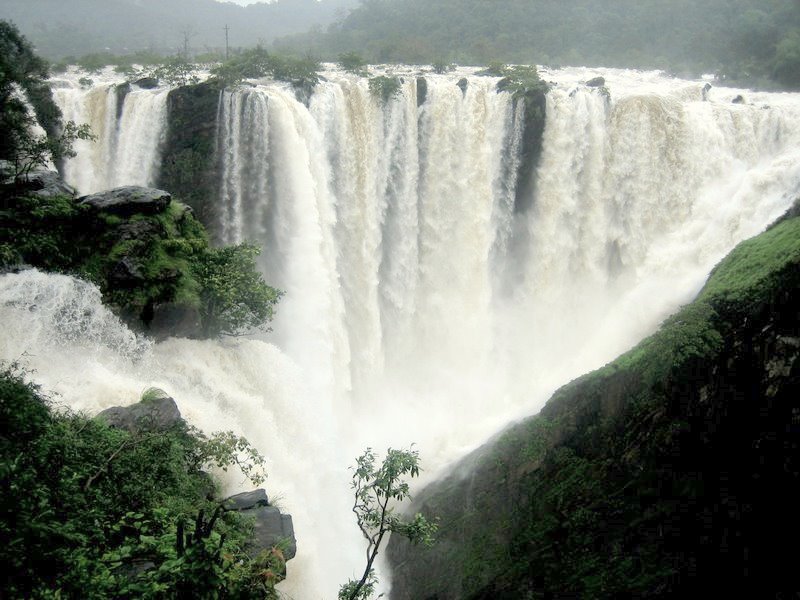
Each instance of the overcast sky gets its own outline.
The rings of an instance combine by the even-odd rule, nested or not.
[[[216,0],[219,2],[230,2],[235,3],[241,5],[247,5],[259,2],[265,2],[268,0]]]

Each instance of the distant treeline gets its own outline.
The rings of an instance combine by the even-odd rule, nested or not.
[[[313,53],[323,59],[333,59],[340,53],[357,50],[369,61],[424,63],[443,61],[465,64],[485,64],[492,61],[562,65],[588,65],[662,69],[685,75],[713,72],[724,80],[752,84],[800,87],[800,3],[793,0],[380,0],[361,0],[361,5],[326,30],[283,38],[276,43],[280,48]]]
[[[233,3],[210,0],[43,0],[0,0],[0,17],[15,23],[23,34],[35,45],[38,54],[56,62],[69,56],[80,56],[91,53],[108,52],[119,55],[145,51],[162,54],[181,52],[192,55],[225,50],[227,25],[230,47],[246,47],[269,42],[277,36],[306,31],[313,27],[322,27],[343,16],[347,9],[357,5],[357,0],[274,0],[269,3],[257,3],[244,7]]]

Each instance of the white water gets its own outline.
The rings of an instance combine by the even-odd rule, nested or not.
[[[166,100],[169,89],[145,90],[134,87],[125,95],[119,116],[117,112],[118,91],[114,83],[105,83],[88,89],[68,80],[60,80],[54,90],[54,98],[62,111],[64,120],[90,124],[96,141],[78,140],[75,145],[76,157],[65,161],[64,178],[82,194],[88,194],[125,185],[153,186],[157,178],[161,160],[161,145],[166,134],[167,120]]]
[[[84,329],[66,335],[59,316],[45,318],[42,308],[59,299],[92,307],[71,312],[92,322],[104,314],[93,291],[61,277],[27,274],[2,278],[3,323],[13,323],[0,357],[14,359],[24,352],[43,384],[62,393],[67,403],[89,410],[135,401],[140,391],[154,384],[173,394],[189,420],[204,429],[232,428],[250,438],[270,459],[269,489],[295,517],[299,549],[283,591],[297,599],[334,597],[337,584],[357,573],[363,561],[359,535],[348,511],[347,467],[364,447],[406,446],[416,441],[429,477],[512,420],[536,412],[556,387],[625,351],[698,290],[711,267],[741,239],[758,233],[789,206],[800,188],[800,96],[713,89],[704,103],[701,83],[667,79],[657,74],[604,70],[612,100],[577,84],[598,73],[576,69],[545,74],[558,83],[548,97],[547,126],[532,208],[522,213],[512,210],[521,131],[509,96],[493,92],[495,80],[462,74],[428,77],[428,100],[417,108],[415,76],[407,76],[400,95],[383,107],[369,95],[365,81],[330,71],[306,108],[283,86],[269,83],[223,94],[220,112],[220,146],[223,169],[219,231],[227,242],[251,240],[264,245],[263,268],[268,280],[285,291],[269,344],[258,340],[211,342],[172,340],[150,347],[116,341],[131,335],[105,316],[90,345],[81,341]],[[103,155],[119,156],[120,139],[153,140],[139,145],[141,156],[156,156],[164,119],[118,126],[108,117],[113,95],[104,87],[88,92],[70,90],[74,115],[87,115],[104,149],[76,160],[92,161],[92,170],[70,164],[71,182],[86,192],[105,184],[120,165],[101,165]],[[38,300],[22,294],[20,280],[42,295]],[[466,95],[454,84],[462,76],[470,77]],[[744,92],[750,104],[732,105],[731,98]]]

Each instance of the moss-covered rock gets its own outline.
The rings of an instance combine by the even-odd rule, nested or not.
[[[187,205],[172,200],[167,192],[147,188],[125,187],[79,199],[64,196],[44,197],[26,193],[4,195],[0,207],[0,270],[29,265],[45,270],[73,274],[92,281],[100,288],[105,302],[130,325],[156,336],[210,337],[221,334],[238,334],[268,322],[280,293],[266,285],[255,268],[254,255],[258,252],[248,245],[213,249],[204,228]]]
[[[775,597],[795,589],[794,556],[784,550],[800,533],[796,515],[800,470],[800,219],[795,216],[779,222],[765,233],[740,245],[716,268],[697,300],[666,321],[660,331],[609,365],[560,389],[538,415],[514,426],[456,466],[451,474],[417,495],[415,510],[441,518],[439,544],[429,551],[393,540],[388,550],[393,569],[393,598],[477,599],[526,598],[679,597],[701,590],[758,590],[758,597]]]

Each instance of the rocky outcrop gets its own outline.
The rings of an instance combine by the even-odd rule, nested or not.
[[[591,87],[600,88],[605,86],[606,82],[603,76],[599,76],[591,79],[585,82],[586,87]]]
[[[154,89],[158,87],[159,83],[157,78],[153,77],[143,77],[133,82],[133,84],[143,89]]]
[[[206,82],[197,85],[181,86],[170,91],[167,99],[168,129],[163,151],[163,158],[158,185],[169,190],[195,210],[195,215],[209,230],[213,238],[217,233],[212,229],[218,222],[218,214],[219,169],[216,148],[217,116],[221,92],[220,84],[213,82]]]
[[[106,409],[96,416],[106,422],[109,426],[127,431],[131,433],[138,433],[144,431],[166,431],[175,427],[184,426],[185,422],[182,417],[174,399],[165,395],[146,400],[125,407],[113,407]]]
[[[265,490],[260,489],[250,492],[246,492],[232,496],[223,501],[223,505],[227,511],[235,511],[243,516],[254,520],[253,540],[248,552],[254,557],[263,552],[277,546],[281,547],[285,559],[289,560],[296,555],[297,545],[295,537],[291,515],[284,514],[276,507],[270,505]]]
[[[467,79],[465,78],[461,78],[457,83],[456,85],[461,89],[462,93],[462,94],[466,94],[469,83]]]
[[[125,186],[79,198],[79,203],[98,211],[104,211],[110,214],[129,217],[135,214],[153,215],[164,212],[171,202],[171,194],[162,190],[137,186]]]
[[[428,87],[427,80],[423,77],[418,77],[416,81],[417,87],[417,105],[418,107],[422,106],[425,102],[427,98]]]
[[[47,169],[39,168],[14,176],[15,170],[10,162],[3,160],[0,164],[0,185],[7,190],[12,190],[16,193],[24,193],[42,198],[52,198],[58,196],[65,196],[72,197],[76,194],[76,190],[62,180],[57,172]]]
[[[613,363],[560,389],[538,415],[513,426],[454,467],[450,474],[418,494],[411,509],[440,519],[439,542],[429,551],[393,537],[387,550],[393,569],[392,599],[432,598],[448,600],[537,598],[684,597],[703,589],[726,595],[757,588],[759,597],[781,597],[796,589],[793,555],[784,551],[800,534],[796,513],[800,484],[800,218],[789,216],[755,239],[743,243],[715,269],[697,300],[666,321],[659,332]]]

